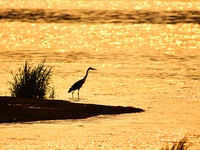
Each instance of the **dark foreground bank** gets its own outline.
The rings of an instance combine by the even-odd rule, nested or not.
[[[4,97],[0,97],[0,123],[26,122],[29,121],[49,120],[68,119],[82,119],[94,116],[101,115],[123,114],[124,113],[137,113],[142,112],[145,110],[138,108],[131,107],[113,106],[101,105],[91,104],[73,103],[68,101],[60,100],[52,100],[30,99],[22,98]]]

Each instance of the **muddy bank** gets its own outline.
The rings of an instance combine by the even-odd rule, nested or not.
[[[32,121],[47,120],[68,119],[82,119],[94,116],[101,115],[123,114],[124,113],[137,113],[142,112],[145,110],[138,108],[131,107],[113,106],[101,105],[93,104],[73,103],[68,101],[60,100],[52,100],[32,99],[22,98],[4,97],[0,97],[0,123],[6,123],[23,122]]]

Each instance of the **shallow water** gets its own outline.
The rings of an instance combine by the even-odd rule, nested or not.
[[[83,120],[67,120],[36,122],[21,124],[0,124],[0,149],[7,149],[157,149],[168,143],[172,143],[187,136],[192,149],[200,149],[200,119],[199,110],[200,106],[199,79],[200,50],[199,2],[169,1],[125,1],[99,1],[88,3],[84,1],[53,1],[47,5],[47,0],[39,3],[35,0],[33,2],[23,1],[23,6],[16,1],[4,1],[0,3],[2,10],[0,15],[5,17],[0,20],[1,29],[0,38],[0,59],[1,65],[0,76],[1,80],[0,95],[9,95],[9,82],[12,78],[11,72],[16,72],[23,64],[26,59],[35,65],[45,59],[48,66],[53,66],[53,72],[52,83],[56,90],[56,99],[64,99],[76,102],[140,107],[146,110],[145,113],[95,117]],[[67,92],[70,86],[76,81],[84,76],[86,69],[91,66],[97,69],[97,71],[91,71],[86,82],[80,91],[80,99],[72,98]],[[62,18],[68,13],[68,17]]]

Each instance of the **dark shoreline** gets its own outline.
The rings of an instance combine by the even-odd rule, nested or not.
[[[111,106],[103,105],[91,104],[75,103],[64,100],[33,99],[25,98],[4,97],[0,97],[0,123],[6,123],[25,122],[32,121],[49,120],[70,119],[83,119],[95,116],[102,115],[111,115],[115,114],[132,113],[137,113],[142,112],[145,110],[138,108],[131,107],[115,106]]]

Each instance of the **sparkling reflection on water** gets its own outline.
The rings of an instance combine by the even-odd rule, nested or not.
[[[1,67],[0,74],[1,82],[0,95],[9,95],[8,86],[8,81],[11,80],[11,71],[15,72],[22,66],[25,60],[29,60],[33,63],[37,63],[45,59],[48,65],[53,66],[53,75],[52,82],[57,90],[56,98],[79,102],[131,106],[143,108],[146,112],[139,114],[132,114],[112,116],[101,116],[84,120],[54,121],[29,123],[25,124],[1,124],[0,129],[1,138],[0,147],[4,149],[14,148],[21,149],[101,149],[153,149],[158,148],[167,142],[173,142],[180,139],[187,134],[189,136],[189,140],[193,145],[192,149],[199,149],[199,136],[200,118],[199,113],[200,99],[199,89],[200,37],[199,39],[200,31],[199,24],[186,23],[170,24],[163,22],[159,24],[155,24],[146,22],[141,24],[119,23],[114,23],[116,18],[114,17],[111,23],[96,23],[74,22],[48,23],[44,21],[39,22],[25,21],[21,20],[17,21],[1,21],[0,46],[0,57]],[[84,76],[86,69],[90,66],[99,69],[96,71],[91,71],[85,84],[80,92],[81,100],[71,99],[71,94],[67,93],[69,87],[76,81]],[[186,18],[192,18],[190,13]]]

